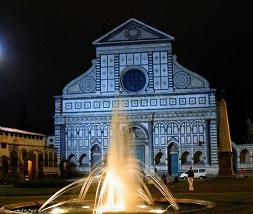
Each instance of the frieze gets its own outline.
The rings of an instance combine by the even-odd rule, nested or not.
[[[166,118],[183,118],[181,117],[190,118],[194,118],[198,119],[199,118],[203,119],[207,119],[211,118],[216,117],[216,112],[214,111],[199,111],[193,112],[195,111],[192,111],[188,112],[183,112],[165,113],[158,113],[154,114],[154,118],[158,120],[162,119],[163,121],[165,117]]]
[[[148,99],[144,99],[142,100],[141,101],[141,106],[148,106]]]
[[[87,116],[83,117],[81,116],[79,117],[67,117],[66,119],[66,123],[75,123],[79,122],[86,123],[90,123],[92,121],[99,121],[99,122],[103,121],[107,122],[111,120],[111,116]]]
[[[110,108],[110,102],[108,101],[104,101],[103,103],[103,107],[106,108]]]
[[[75,105],[75,109],[81,109],[82,107],[82,102],[76,102]]]
[[[100,102],[98,101],[94,101],[93,105],[95,109],[96,108],[100,108]]]
[[[167,104],[167,99],[160,99],[160,105],[162,106],[166,106]]]
[[[182,105],[186,105],[186,98],[179,98],[179,104]]]
[[[141,120],[154,121],[152,120],[159,121],[168,119],[179,118],[184,118],[182,117],[189,118],[193,118],[210,119],[212,115],[213,116],[216,116],[215,112],[210,112],[203,111],[199,112],[189,112],[183,113],[179,112],[171,113],[156,113],[128,114],[126,119],[131,120],[138,120],[143,121]],[[93,115],[86,116],[70,117],[66,117],[66,123],[73,123],[82,122],[87,123],[91,121],[103,121],[107,122],[111,120],[111,114],[109,115],[101,115],[91,116]],[[57,124],[64,124],[65,121],[63,117],[55,117],[55,122],[57,122]]]
[[[150,106],[157,106],[157,99],[150,99]]]
[[[159,96],[158,98],[153,96],[141,97],[130,97],[122,99],[122,106],[128,110],[138,110],[138,109],[142,110],[147,108],[151,110],[168,109],[182,109],[210,107],[208,94],[199,94],[195,95],[189,95],[167,96]],[[92,98],[86,99],[75,99],[63,99],[63,112],[66,113],[89,112],[94,112],[100,110],[107,110],[111,111],[116,102],[115,98],[108,98],[106,101],[105,98],[93,99]],[[57,102],[57,110],[59,111],[61,108],[61,104]]]
[[[97,55],[103,54],[114,53],[114,54],[127,53],[140,52],[140,47],[139,47],[135,45],[130,45],[126,46],[129,47],[126,49],[124,45],[119,45],[117,46],[98,47],[97,48]],[[168,51],[171,55],[172,51],[172,48],[170,43],[164,44],[166,43],[159,44],[159,46],[157,46],[157,44],[148,43],[150,44],[142,44],[141,49],[142,52],[146,52],[161,51]]]

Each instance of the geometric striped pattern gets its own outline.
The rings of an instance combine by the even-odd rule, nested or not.
[[[210,139],[210,145],[211,153],[210,151],[211,159],[211,165],[219,164],[218,163],[218,151],[217,142],[218,144],[217,139],[218,136],[217,131],[217,123],[216,119],[212,119],[211,118],[209,127]]]

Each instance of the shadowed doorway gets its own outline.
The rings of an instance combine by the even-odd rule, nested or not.
[[[168,159],[168,174],[171,175],[178,175],[178,148],[176,144],[174,143],[170,143],[167,148],[168,156],[167,161]]]

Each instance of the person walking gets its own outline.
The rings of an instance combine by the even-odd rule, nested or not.
[[[190,191],[194,191],[193,183],[194,181],[194,173],[192,169],[192,168],[191,166],[187,173],[188,175],[189,190]]]

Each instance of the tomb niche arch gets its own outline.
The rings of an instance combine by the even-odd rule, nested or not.
[[[250,163],[250,155],[248,150],[247,149],[243,149],[240,153],[240,164],[245,164]]]
[[[203,164],[204,162],[204,156],[202,152],[200,151],[198,151],[194,153],[194,158],[193,156],[194,162],[194,164]]]
[[[191,164],[191,156],[189,152],[188,151],[184,151],[181,156],[181,165],[187,165]]]
[[[91,167],[94,167],[95,165],[100,163],[102,159],[102,150],[100,144],[97,142],[95,142],[91,148],[90,153],[91,151]]]
[[[77,158],[75,154],[70,154],[68,158],[67,174],[68,176],[72,176],[75,172],[76,173],[77,162]]]

